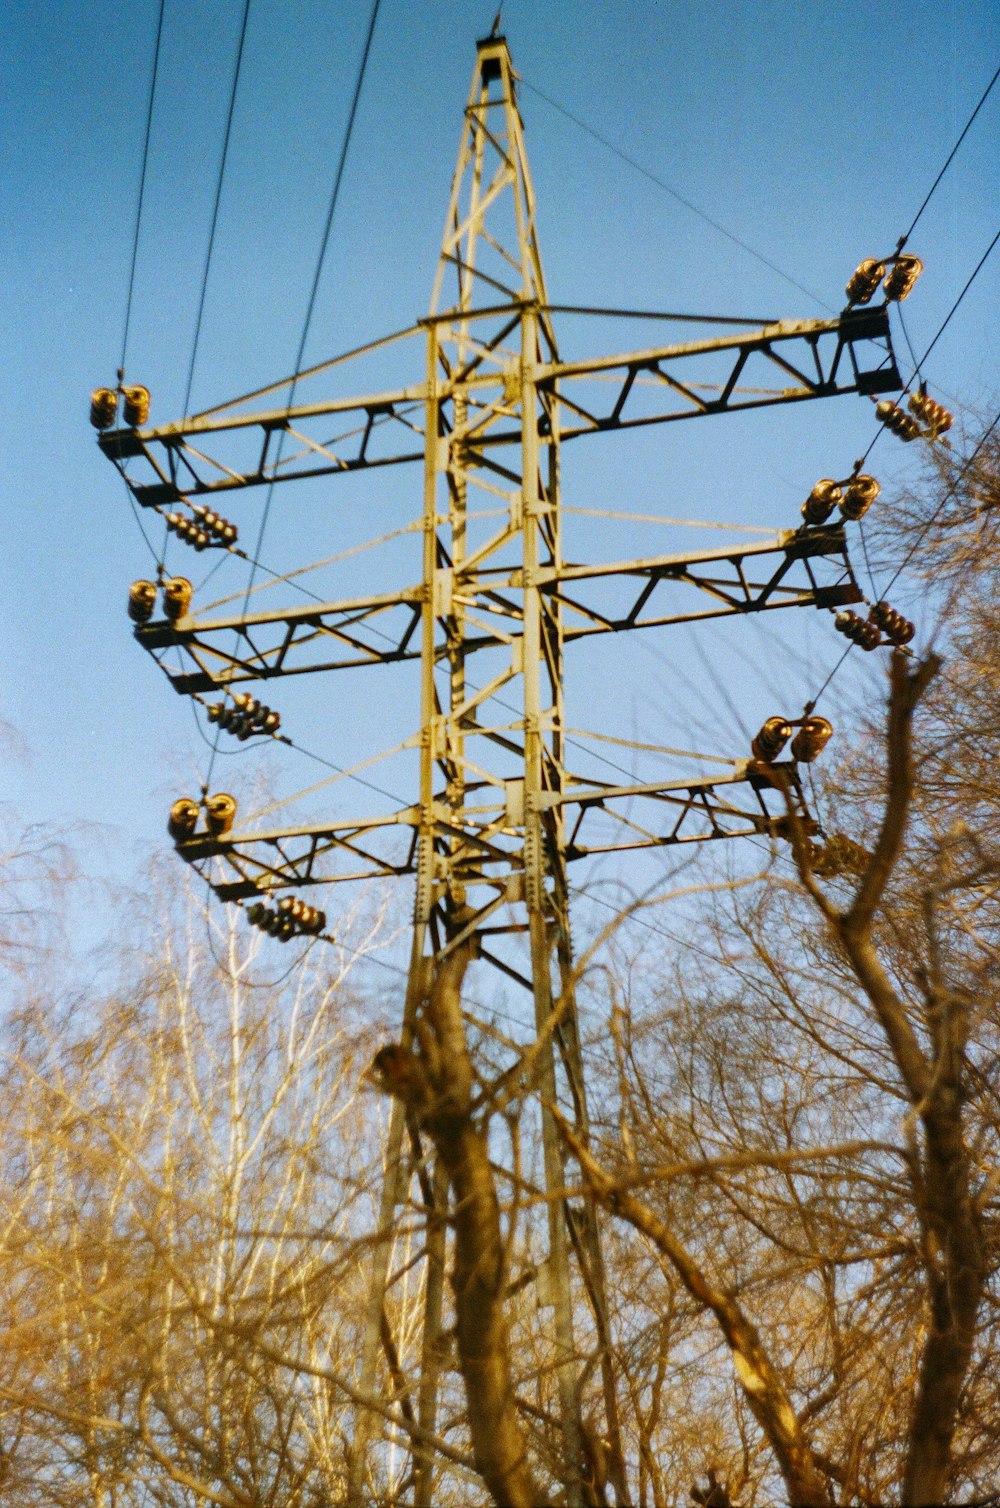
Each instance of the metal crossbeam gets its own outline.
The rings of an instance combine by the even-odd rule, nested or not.
[[[551,398],[551,412],[539,421],[539,444],[549,443],[553,421],[560,425],[560,439],[851,393],[871,394],[900,389],[900,378],[891,349],[887,309],[849,310],[833,319],[775,323],[756,331],[574,362],[538,361],[529,373],[540,394]],[[154,428],[109,431],[100,438],[101,450],[119,467],[140,506],[159,507],[248,488],[422,461],[425,451],[422,416],[428,385],[415,384],[366,396],[332,399],[256,413],[216,413]],[[510,361],[497,351],[504,336],[517,326],[527,302],[516,298],[509,303],[462,314],[462,323],[505,321],[500,332],[434,383],[437,400],[446,407],[459,395],[482,416],[463,439],[466,465],[486,464],[490,449],[521,443],[521,425],[503,422],[511,416],[500,400],[510,380]],[[769,391],[739,387],[749,368],[780,376],[784,385]],[[450,336],[454,313],[432,322],[439,342]],[[127,463],[142,458],[154,479],[132,477]],[[279,454],[278,438],[286,431],[297,447]],[[532,307],[543,321],[549,306],[538,301]],[[402,429],[407,435],[399,449],[391,443]],[[329,436],[329,421],[336,417],[340,427]],[[868,365],[861,361],[874,342]]]
[[[507,42],[493,35],[479,43],[429,315],[410,328],[181,423],[104,433],[99,442],[141,506],[154,509],[279,484],[422,462],[422,570],[415,586],[290,607],[145,623],[135,633],[180,693],[228,692],[245,682],[420,659],[420,734],[404,743],[420,762],[414,804],[360,819],[182,837],[176,848],[224,900],[239,902],[306,887],[411,876],[415,891],[409,977],[401,1027],[403,1045],[412,1041],[435,968],[460,943],[533,995],[549,1247],[551,1383],[558,1397],[568,1508],[583,1508],[581,1421],[588,1376],[600,1375],[609,1475],[618,1505],[631,1501],[621,1444],[599,1233],[592,1201],[579,1220],[566,1203],[567,1171],[551,1104],[573,1105],[578,1135],[587,1137],[587,1097],[575,1012],[567,866],[588,857],[754,835],[787,836],[791,812],[812,833],[797,768],[735,761],[725,775],[615,784],[573,774],[566,765],[565,646],[599,635],[789,607],[835,608],[860,598],[841,525],[790,530],[756,543],[591,565],[564,559],[559,477],[561,444],[580,437],[852,393],[870,397],[900,388],[885,308],[848,310],[833,319],[761,323],[721,319],[706,338],[569,361],[559,356],[555,316],[597,313],[549,303],[538,246],[534,201]],[[361,1397],[377,1394],[395,1212],[411,1181],[401,1105],[392,1112],[358,1381]],[[425,1439],[433,1436],[443,1317],[447,1190],[420,1195],[434,1205],[426,1258],[420,1417]],[[346,1493],[352,1508],[367,1500],[366,1461],[375,1415],[360,1408]],[[435,1503],[433,1456],[417,1448],[412,1471],[414,1508]],[[586,1326],[574,1318],[573,1264],[593,1310]],[[400,354],[399,383],[385,388],[387,348]],[[501,522],[487,538],[479,533],[500,497]],[[470,508],[470,487],[489,493],[488,510]],[[476,654],[487,668],[482,686],[467,677]],[[423,350],[423,372],[414,380],[413,341]],[[549,1019],[561,995],[559,1030]]]
[[[796,766],[786,763],[775,766],[776,780],[752,760],[740,760],[730,774],[666,782],[615,784],[567,776],[564,791],[539,794],[536,804],[540,813],[562,809],[569,817],[564,853],[567,863],[600,853],[619,852],[759,834],[774,836],[787,830],[787,790],[808,830],[814,826],[805,811]],[[416,873],[416,838],[423,819],[419,807],[409,806],[384,815],[329,824],[313,824],[227,834],[224,838],[201,832],[176,844],[178,854],[198,871],[222,901],[241,901],[289,889]],[[523,785],[514,781],[504,800],[484,803],[462,814],[453,813],[442,794],[434,801],[431,819],[436,846],[447,845],[449,868],[469,890],[481,885],[499,890],[499,900],[522,901],[526,851],[521,840]],[[597,830],[606,818],[620,836],[616,841]]]
[[[545,566],[536,571],[533,586],[567,610],[564,643],[601,634],[791,607],[835,608],[861,600],[861,593],[851,568],[842,525],[782,532],[766,541],[603,564]],[[426,588],[419,584],[401,591],[209,619],[161,620],[136,628],[136,640],[157,659],[179,694],[200,693],[253,681],[420,658],[418,629]],[[522,635],[525,581],[522,569],[465,566],[445,578],[441,598],[461,596],[471,622],[463,648],[466,657],[485,649],[509,648]],[[710,608],[679,610],[670,606],[670,597],[685,586],[713,599]],[[629,588],[629,601],[615,608],[600,600],[600,586],[617,582]],[[821,581],[815,568],[824,561],[830,580]],[[178,651],[181,664],[168,664],[169,650]],[[507,618],[508,627],[489,626]]]

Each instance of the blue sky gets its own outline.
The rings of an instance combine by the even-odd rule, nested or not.
[[[594,141],[527,86],[521,93],[549,291],[555,301],[809,318],[843,305],[843,284],[861,257],[888,252],[906,228],[1000,59],[1000,6],[994,3],[681,3],[506,0],[502,17],[518,72],[819,296],[812,300]],[[23,746],[7,766],[9,793],[27,820],[105,824],[109,869],[136,864],[145,844],[160,843],[169,799],[197,787],[207,753],[190,713],[131,640],[124,604],[129,582],[150,568],[119,479],[98,452],[86,418],[90,388],[113,381],[121,344],[156,13],[154,0],[128,6],[48,4],[15,7],[4,32],[5,159],[1,261],[6,306],[0,482],[5,517],[2,715]],[[192,399],[199,408],[287,373],[293,361],[370,7],[366,3],[253,0]],[[309,362],[411,322],[426,310],[477,36],[488,32],[495,3],[383,0],[306,355]],[[167,0],[128,348],[127,375],[152,389],[154,423],[180,416],[242,5]],[[780,527],[797,523],[798,505],[819,475],[844,474],[874,433],[869,403],[846,398],[757,416],[722,418],[599,443],[566,466],[566,501]],[[619,645],[572,669],[578,704],[606,705],[610,676],[622,732],[667,743],[688,725],[705,751],[745,754],[738,718],[772,713],[770,684],[800,705],[843,648],[825,617],[779,614],[766,628],[706,635],[700,653],[685,633],[646,646]],[[923,350],[997,229],[1000,86],[995,89],[911,239],[927,270],[903,312],[914,347]],[[419,512],[419,467],[405,477],[352,483],[334,503],[278,504],[269,557],[286,567],[394,527]],[[418,683],[394,671],[384,686],[315,684],[300,708],[312,747],[343,765],[415,723]],[[993,413],[998,403],[1000,252],[995,253],[932,356],[931,388]],[[889,436],[876,453],[884,486],[917,462]],[[609,544],[615,556],[671,546],[630,534]],[[313,768],[274,770],[280,790],[312,783]],[[707,654],[733,708],[703,671]],[[850,673],[879,679],[874,656]]]

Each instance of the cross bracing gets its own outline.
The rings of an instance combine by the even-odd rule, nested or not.
[[[900,377],[890,350],[887,312],[882,309],[849,310],[832,320],[780,321],[758,330],[571,362],[536,360],[529,375],[539,395],[550,400],[538,421],[540,446],[585,435],[839,395],[899,391]],[[326,399],[256,412],[220,410],[157,428],[107,431],[100,441],[105,454],[120,467],[138,504],[152,508],[253,487],[423,461],[426,437],[421,423],[428,385],[417,383],[380,393]],[[518,359],[506,343],[517,330],[522,309],[531,309],[544,329],[551,306],[524,302],[469,311],[458,326],[453,312],[433,318],[403,334],[412,338],[433,327],[443,368],[433,385],[440,422],[439,444],[464,449],[464,460],[505,474],[503,461],[489,452],[520,444],[521,430],[517,421]],[[466,406],[466,419],[457,432],[451,409],[456,398]],[[481,322],[492,327],[490,339],[477,340],[468,328]],[[147,465],[137,479],[126,465],[140,458]],[[462,356],[449,363],[445,348],[459,342]],[[294,444],[278,450],[283,432]]]
[[[564,610],[563,643],[594,635],[795,606],[839,607],[861,598],[848,556],[844,528],[834,526],[784,531],[767,540],[610,563],[546,565],[536,570],[533,587]],[[422,582],[396,592],[202,619],[159,620],[137,628],[135,637],[158,661],[179,693],[200,693],[257,680],[420,658],[418,627],[428,585]],[[444,616],[457,595],[466,611],[465,657],[486,649],[515,646],[523,633],[525,580],[523,569],[466,561],[463,567],[438,572],[438,617]],[[510,527],[495,537],[486,560],[496,557],[518,532]],[[447,646],[437,645],[437,660],[447,658]],[[379,630],[378,643],[370,636],[373,625]]]
[[[414,889],[411,959],[400,1039],[410,1042],[440,961],[459,946],[530,991],[540,1043],[538,1077],[548,1222],[547,1305],[552,1309],[553,1372],[568,1460],[578,1460],[580,1399],[585,1376],[599,1376],[610,1473],[620,1504],[626,1501],[597,1221],[591,1202],[571,1211],[553,1104],[587,1137],[587,1093],[577,1033],[567,870],[600,854],[632,855],[682,844],[786,834],[790,818],[813,830],[795,763],[764,767],[733,749],[723,774],[612,782],[571,766],[565,700],[567,650],[577,659],[596,637],[792,608],[829,609],[860,600],[843,525],[808,525],[751,543],[601,562],[568,560],[564,548],[560,447],[583,437],[853,394],[865,398],[900,388],[885,306],[847,311],[829,320],[707,320],[704,338],[651,344],[639,350],[563,358],[558,342],[563,314],[599,316],[550,302],[542,270],[535,206],[507,42],[496,35],[479,43],[429,314],[407,330],[177,424],[108,431],[100,441],[139,505],[154,510],[265,494],[284,482],[308,483],[335,525],[342,496],[332,479],[403,466],[422,467],[419,581],[252,611],[248,588],[240,612],[206,613],[196,598],[174,618],[152,618],[135,632],[179,692],[197,696],[319,671],[419,665],[418,728],[404,743],[420,775],[410,800],[380,813],[269,827],[238,816],[230,832],[194,828],[176,847],[223,899],[238,903],[332,883],[405,879]],[[372,1395],[387,1323],[384,1309],[396,1208],[416,1174],[441,1242],[446,1210],[416,1152],[420,1142],[396,1101],[390,1125],[378,1240],[373,1244],[370,1306],[358,1372],[361,1396]],[[433,1434],[441,1351],[443,1263],[427,1261],[419,1427]],[[433,1466],[414,1447],[414,1508],[433,1503]],[[360,1503],[370,1418],[360,1410],[351,1496]],[[573,1285],[587,1292],[588,1316],[573,1315]]]

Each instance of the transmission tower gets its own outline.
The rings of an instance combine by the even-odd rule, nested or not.
[[[121,428],[106,411],[100,442],[142,507],[166,514],[171,530],[195,545],[236,548],[219,509],[248,489],[423,462],[423,565],[419,582],[354,597],[201,618],[184,577],[134,585],[130,602],[136,637],[182,694],[223,697],[209,715],[239,736],[275,731],[274,715],[243,688],[318,671],[420,662],[419,786],[411,805],[350,820],[260,829],[241,825],[230,799],[217,794],[176,804],[171,820],[178,851],[224,901],[250,906],[250,917],[282,937],[324,931],[325,916],[300,896],[310,887],[405,875],[415,882],[412,943],[401,1038],[407,1043],[435,970],[452,950],[471,944],[475,957],[531,992],[539,1033],[558,1002],[561,1022],[542,1052],[538,1085],[543,1105],[561,1103],[582,1137],[587,1135],[587,1092],[576,1018],[567,869],[595,853],[637,851],[744,835],[787,833],[789,800],[809,828],[796,759],[776,762],[785,737],[734,761],[726,774],[647,783],[598,780],[571,768],[564,711],[565,646],[596,636],[787,607],[842,608],[862,598],[848,558],[844,523],[809,522],[756,543],[593,564],[568,563],[562,554],[560,447],[589,435],[850,393],[868,395],[900,389],[885,307],[849,308],[835,319],[779,322],[755,329],[721,320],[695,340],[589,359],[562,360],[555,330],[559,314],[602,314],[549,303],[538,245],[535,206],[507,41],[496,35],[479,42],[429,313],[411,329],[273,387],[325,382],[390,346],[422,344],[423,372],[395,390],[254,408],[262,393],[175,424],[147,428],[139,389]],[[600,1235],[591,1203],[579,1213],[561,1196],[567,1181],[556,1123],[546,1107],[541,1118],[548,1214],[547,1289],[567,1460],[579,1462],[581,1359],[574,1290],[585,1291],[603,1379],[604,1431],[611,1445],[611,1478],[620,1504],[628,1500],[610,1355]],[[430,1220],[418,1424],[434,1429],[442,1321],[447,1191],[428,1167],[401,1105],[393,1102],[360,1378],[362,1393],[373,1392],[386,1328],[385,1297],[394,1215],[416,1173]],[[432,1503],[433,1467],[416,1449],[414,1508]],[[353,1493],[360,1500],[371,1417],[359,1413]],[[740,385],[763,368],[779,381],[770,389]],[[486,496],[503,517],[485,520],[469,499]],[[799,757],[810,758],[808,729],[801,729]]]

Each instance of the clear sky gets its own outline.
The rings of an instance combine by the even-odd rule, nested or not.
[[[842,307],[845,281],[861,257],[889,252],[908,225],[1000,59],[1000,5],[983,0],[817,3],[554,0],[505,0],[502,23],[525,86],[521,94],[549,292],[555,301],[807,318]],[[161,841],[172,795],[197,790],[207,753],[191,714],[132,641],[124,605],[129,582],[151,568],[119,479],[98,452],[86,418],[91,387],[113,383],[121,347],[157,6],[49,3],[11,7],[3,35],[3,430],[2,715],[23,742],[23,757],[7,759],[8,792],[28,820],[106,824],[108,868],[135,866],[143,844]],[[368,0],[253,0],[193,390],[195,409],[286,374],[294,357],[369,12]],[[309,362],[414,321],[427,307],[476,38],[489,30],[496,0],[383,0],[306,355]],[[155,423],[181,414],[242,6],[239,0],[167,0],[127,357],[128,378],[150,386]],[[780,527],[796,524],[800,502],[819,475],[844,475],[874,433],[870,403],[843,400],[676,426],[606,442],[566,466],[567,501]],[[605,701],[610,674],[623,733],[667,743],[690,723],[697,748],[746,754],[738,721],[774,712],[772,687],[797,708],[843,649],[825,616],[778,613],[768,625],[693,643],[686,631],[573,667],[576,705]],[[911,239],[927,270],[903,312],[913,345],[922,352],[999,226],[1000,86],[995,89]],[[286,508],[280,489],[267,557],[283,569],[404,523],[419,512],[420,468],[403,477],[370,477]],[[308,746],[345,765],[416,722],[417,679],[394,672],[384,691],[335,677],[296,695]],[[931,388],[993,413],[998,405],[1000,250],[994,253],[934,352]],[[808,297],[599,144],[528,87],[535,85],[812,292]],[[883,484],[915,461],[888,435],[876,452]],[[609,544],[615,556],[673,546],[631,533]],[[311,784],[316,768],[295,763],[275,774],[282,789]],[[420,572],[417,551],[396,558],[401,582]],[[183,552],[175,542],[172,569],[208,570]],[[733,707],[703,671],[707,653]],[[872,656],[851,674],[880,675]]]

